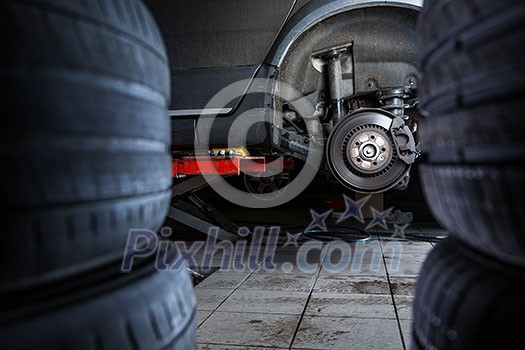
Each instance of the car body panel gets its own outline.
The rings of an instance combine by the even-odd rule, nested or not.
[[[364,7],[385,6],[405,7],[407,8],[418,9],[422,8],[423,0],[404,0],[382,1],[360,0],[312,0],[306,4],[294,14],[282,29],[276,41],[276,43],[270,52],[265,62],[276,67],[280,67],[290,48],[300,35],[305,32],[316,24],[328,18],[344,12]]]
[[[210,145],[222,147],[227,144],[230,127],[238,116],[254,108],[273,107],[272,100],[262,94],[251,96],[238,96],[226,103],[209,104],[215,94],[233,82],[245,80],[247,91],[250,79],[257,78],[276,79],[287,54],[299,38],[319,23],[356,9],[385,6],[418,10],[422,4],[421,0],[374,1],[366,0],[179,0],[175,1],[159,0],[145,0],[159,25],[165,40],[170,61],[172,80],[172,98],[170,109],[172,120],[172,151],[191,150],[194,144],[196,119],[202,115],[217,116],[210,138]],[[275,134],[269,126],[261,123],[256,127],[251,127],[245,140],[245,146],[263,153],[270,152],[275,145]],[[374,67],[382,67],[380,62]]]
[[[169,58],[172,77],[172,99],[170,107],[171,115],[182,116],[186,113],[196,114],[206,106],[211,98],[224,87],[235,81],[252,78],[262,63],[289,14],[295,2],[294,0],[178,0],[174,1],[158,0],[144,0],[156,20],[163,35]],[[234,108],[240,100],[235,99],[226,108]],[[225,106],[207,106],[211,108],[222,108]]]

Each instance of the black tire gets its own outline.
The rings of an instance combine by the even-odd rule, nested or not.
[[[525,83],[522,79],[525,73],[525,54],[523,47],[523,41],[525,37],[525,28],[523,21],[525,6],[521,0],[507,0],[495,2],[488,0],[449,1],[439,0],[426,1],[418,21],[417,43],[418,59],[422,76],[420,91],[420,107],[430,113],[434,114],[456,111],[485,104],[489,106],[495,101],[506,102],[510,95],[519,95],[525,91]]]
[[[63,276],[107,262],[121,254],[129,228],[157,230],[165,218],[170,198],[171,177],[169,156],[170,132],[166,109],[169,92],[169,72],[164,46],[152,17],[140,1],[109,0],[105,1],[11,0],[0,4],[3,48],[4,54],[0,56],[0,74],[3,84],[10,89],[3,93],[5,115],[0,133],[2,162],[9,167],[2,171],[0,208],[6,217],[2,233],[0,276],[3,289],[15,288]]]
[[[422,180],[426,193],[428,204],[441,225],[447,228],[456,237],[478,251],[494,257],[504,262],[525,268],[525,221],[522,216],[525,211],[525,204],[520,192],[514,188],[515,184],[524,182],[524,173],[520,165],[490,166],[463,166],[424,165],[420,167]]]
[[[413,309],[413,349],[434,349],[447,350],[513,348],[522,341],[522,325],[519,321],[525,311],[525,271],[520,268],[503,264],[469,249],[459,241],[450,238],[438,244],[434,250],[430,252],[420,272]]]
[[[133,272],[129,274],[121,273],[119,264],[50,285],[42,285],[36,293],[32,290],[2,297],[0,317],[0,343],[4,349],[100,349],[109,350],[138,349],[151,350],[162,349],[181,350],[194,349],[196,345],[195,337],[196,323],[196,301],[191,280],[183,262],[179,268],[169,272],[158,272],[151,260],[139,264],[135,261]],[[181,263],[178,254],[174,254],[165,260],[167,264]]]
[[[425,193],[436,219],[457,237],[470,246],[505,262],[525,267],[525,203],[518,196],[525,184],[525,122],[522,117],[523,99],[525,92],[525,3],[518,0],[493,1],[485,0],[453,1],[432,0],[426,1],[418,23],[418,44],[420,68],[422,76],[420,94],[421,108],[430,116],[420,126],[420,141],[429,164],[420,168]]]

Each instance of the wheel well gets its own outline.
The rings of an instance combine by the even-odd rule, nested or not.
[[[278,69],[277,79],[286,83],[294,85],[301,93],[308,94],[315,90],[321,74],[313,68],[311,57],[313,52],[339,45],[349,43],[353,43],[353,62],[354,70],[349,78],[354,79],[354,90],[357,95],[375,91],[381,88],[396,86],[409,86],[417,89],[418,74],[416,67],[416,47],[415,36],[418,11],[414,9],[392,6],[377,6],[351,10],[328,18],[316,24],[298,37],[292,44]]]

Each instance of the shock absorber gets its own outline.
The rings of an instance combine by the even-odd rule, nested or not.
[[[333,125],[338,124],[339,120],[347,113],[344,109],[343,98],[342,83],[342,73],[340,56],[341,54],[341,50],[334,50],[327,55],[327,69],[330,95],[332,110]]]
[[[345,107],[344,98],[352,95],[354,90],[353,81],[352,43],[350,43],[314,53],[312,56],[313,65],[319,72],[323,72],[323,67],[326,67],[326,71],[331,110],[333,125],[335,125],[349,112]],[[343,69],[343,61],[348,63]],[[343,79],[343,70],[345,70],[345,79]]]

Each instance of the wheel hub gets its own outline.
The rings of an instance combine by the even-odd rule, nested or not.
[[[366,129],[359,132],[356,132],[349,142],[350,145],[347,157],[352,165],[357,170],[367,172],[374,172],[386,166],[388,161],[391,157],[391,146],[387,136],[382,131]]]
[[[349,188],[358,192],[371,193],[383,192],[393,187],[403,179],[410,169],[410,165],[400,159],[392,134],[390,130],[396,117],[389,112],[379,109],[362,109],[348,115],[337,124],[328,138],[327,147],[327,163],[334,177],[342,184]]]

